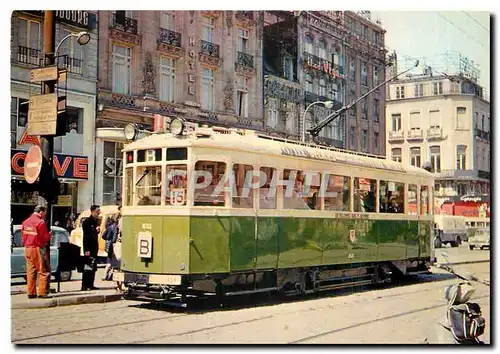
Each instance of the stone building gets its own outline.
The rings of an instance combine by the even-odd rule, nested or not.
[[[204,124],[262,130],[262,17],[258,12],[246,11],[100,11],[99,72],[96,153],[98,160],[96,168],[96,201],[103,204],[115,203],[121,199],[121,156],[119,152],[124,142],[123,127],[129,123],[135,123],[145,129],[152,129],[154,113]]]

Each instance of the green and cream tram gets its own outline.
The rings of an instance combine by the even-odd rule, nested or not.
[[[428,271],[433,259],[433,176],[425,170],[379,157],[268,137],[252,131],[186,126],[186,123],[173,121],[176,133],[154,134],[128,144],[124,150],[122,255],[120,272],[115,273],[114,279],[124,284],[126,299],[155,300],[190,295],[213,295],[224,296],[273,291],[288,294],[299,294],[350,286],[391,281],[395,276]]]

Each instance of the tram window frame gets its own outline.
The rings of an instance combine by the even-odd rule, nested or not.
[[[383,180],[379,180],[379,213],[393,213],[400,214],[404,213],[405,189],[405,184],[401,182],[389,181]],[[394,195],[393,192],[400,192]]]
[[[258,168],[260,174],[259,178],[264,174],[266,180],[263,184],[259,179],[259,184],[260,185],[258,195],[259,203],[259,209],[268,210],[277,210],[277,192],[276,179],[278,175],[278,172],[276,168],[266,166],[262,166]],[[273,173],[268,173],[271,171]],[[266,190],[267,192],[263,191]]]
[[[145,149],[137,150],[137,156],[136,154],[137,163],[142,163],[161,162],[162,160],[163,150],[162,148],[158,148],[156,149]],[[154,152],[151,155],[150,152]]]
[[[188,164],[166,164],[165,167],[165,172],[164,179],[166,187],[164,196],[165,202],[165,206],[170,207],[181,207],[187,205],[188,197]],[[169,177],[169,175],[174,171],[182,171],[182,173],[175,173]],[[185,173],[185,177],[181,176]]]
[[[133,206],[134,200],[134,194],[135,190],[134,181],[134,167],[125,167],[124,180],[124,196],[123,200],[125,206]]]
[[[183,147],[181,148],[167,148],[166,151],[166,161],[184,161],[188,159],[188,153],[187,148]],[[181,157],[182,158],[177,158],[177,157]]]
[[[207,171],[211,173],[212,178],[210,184],[203,189],[213,193],[219,185],[222,178],[225,181],[224,184],[225,185],[227,181],[227,177],[228,163],[223,161],[207,160],[197,160],[194,165],[194,169],[195,173],[198,171]],[[226,207],[227,205],[228,194],[224,187],[221,190],[219,196],[215,199],[211,199],[211,201],[200,201],[196,199],[202,196],[207,196],[212,197],[209,194],[197,193],[197,189],[193,186],[194,189],[193,194],[193,205],[196,207]],[[202,170],[198,169],[199,164],[202,164],[203,168]],[[195,184],[203,182],[195,181]],[[223,173],[219,173],[222,168]],[[203,178],[201,175],[198,179]],[[215,175],[217,178],[213,179]]]
[[[407,215],[418,215],[419,198],[418,185],[414,184],[408,184],[408,191],[406,196],[407,200],[407,206],[408,210],[407,211]],[[415,194],[415,199],[414,203],[410,201],[410,194],[411,192]],[[412,213],[411,210],[410,205],[415,205],[415,212]],[[414,190],[412,190],[412,187],[414,187]]]
[[[377,180],[364,177],[354,177],[353,196],[353,211],[356,212],[372,213],[376,213],[376,195],[378,194],[377,187]],[[365,200],[361,203],[360,197],[365,198],[372,192],[373,198],[373,209],[367,211],[365,207]],[[369,186],[370,184],[370,190],[366,193],[366,191],[359,188],[360,187],[359,180],[361,179],[370,181]],[[362,197],[359,191],[363,191],[364,197]]]
[[[283,210],[321,210],[320,198],[317,197],[320,191],[321,183],[321,175],[319,172],[290,169],[284,169],[282,173],[283,174],[282,179],[284,183],[283,187],[280,192],[283,200]],[[294,180],[294,185],[291,192],[287,189],[292,177]],[[309,181],[311,182],[310,187],[305,184]],[[307,196],[303,196],[305,192]]]
[[[254,209],[254,202],[253,173],[254,169],[252,165],[236,163],[232,167],[232,179],[230,180],[234,182],[234,187],[231,188],[232,194],[232,208],[245,209]],[[236,171],[241,167],[243,167],[243,175],[242,177],[240,171]],[[248,195],[245,198],[242,194],[246,190]]]
[[[429,187],[424,185],[425,186],[420,186],[420,193],[419,191],[420,197],[420,215],[429,215]],[[427,193],[425,199],[423,193],[425,189]],[[425,200],[425,204],[424,202]]]
[[[141,166],[136,166],[137,175],[137,179],[134,184],[134,192],[137,196],[137,206],[160,206],[162,203],[162,182],[163,178],[162,173],[162,165],[145,165]],[[159,184],[154,186],[150,185],[145,185],[141,187],[137,185],[144,180],[146,182],[152,179],[153,174],[147,173],[145,174],[143,173],[149,170],[159,170]],[[149,194],[152,193],[148,191],[144,193],[143,197],[140,198],[139,188],[142,188],[146,190],[153,189],[158,189],[159,194]],[[149,201],[153,201],[152,205]]]
[[[347,176],[339,175],[331,173],[324,173],[322,176],[323,189],[322,190],[324,194],[322,198],[323,200],[323,211],[350,211],[350,201],[351,197],[350,192],[350,187],[351,177]],[[342,192],[333,191],[333,186],[336,178],[343,178]],[[338,196],[329,196],[328,193],[336,193]],[[338,204],[333,207],[330,207],[334,204]],[[334,178],[333,183],[332,182],[332,177]],[[347,200],[344,199],[347,195]],[[341,201],[340,206],[338,201]]]

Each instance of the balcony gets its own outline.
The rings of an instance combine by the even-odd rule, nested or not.
[[[118,18],[116,13],[113,13],[112,20],[112,28],[116,29],[132,34],[137,35],[138,31],[137,30],[137,20],[131,18],[118,16]]]
[[[404,141],[404,131],[400,130],[398,131],[389,131],[389,135],[388,140],[390,142],[395,142]]]
[[[427,130],[427,139],[428,141],[433,140],[441,140],[445,138],[445,137],[443,134],[442,128],[438,127],[432,127],[428,129]]]
[[[480,139],[483,140],[489,141],[490,139],[490,133],[479,129],[476,129],[475,132],[475,136]]]
[[[240,75],[245,77],[250,78],[255,74],[255,70],[253,66],[254,64],[253,60],[253,56],[245,53],[243,52],[237,52],[237,56],[235,64],[235,69],[236,73]]]
[[[423,139],[423,133],[421,129],[411,129],[408,133],[406,139],[409,141],[422,141]]]
[[[201,40],[201,46],[199,56],[199,60],[204,63],[205,63],[214,67],[220,67],[222,62],[220,55],[220,49],[219,45],[212,43],[207,41]]]
[[[327,60],[306,52],[304,52],[303,63],[304,67],[306,67],[322,72],[326,73],[333,77],[337,77],[344,78],[343,72],[343,68]]]
[[[18,46],[18,57],[17,59],[19,63],[20,63],[39,66],[40,65],[41,55],[40,57],[41,52],[40,50],[26,47],[22,46]]]
[[[127,17],[123,16],[119,16],[115,13],[113,13],[111,23],[109,37],[119,42],[124,42],[128,44],[139,46],[141,43],[141,38],[138,34],[137,20]]]
[[[183,51],[181,47],[181,34],[167,29],[161,28],[159,34],[157,41],[157,49],[161,52],[167,54],[173,55],[177,59],[183,55]]]
[[[441,180],[467,180],[479,178],[484,178],[484,175],[480,176],[477,170],[441,170],[441,172],[435,173],[435,178]]]
[[[69,72],[77,74],[83,74],[83,60],[75,58],[70,57],[67,55],[57,56],[57,64],[59,68],[65,68]]]

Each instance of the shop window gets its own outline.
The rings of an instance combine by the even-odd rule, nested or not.
[[[395,182],[387,181],[380,181],[379,209],[381,213],[404,213],[404,184]]]
[[[103,205],[115,204],[121,202],[122,169],[122,155],[121,151],[123,148],[123,144],[114,142],[104,141],[103,146],[104,153],[103,164]]]
[[[194,194],[194,206],[200,206],[225,207],[225,183],[226,163],[222,162],[208,161],[198,161],[195,166],[196,178],[196,184]]]
[[[234,208],[253,208],[253,190],[252,186],[253,176],[253,168],[251,165],[235,164],[233,166],[233,180],[234,182],[232,203]]]
[[[354,180],[354,212],[376,212],[376,198],[375,200],[376,192],[376,180],[372,179],[364,178],[357,178],[357,176]]]
[[[350,179],[349,177],[334,175],[325,174],[323,180],[325,192],[324,197],[324,210],[333,211],[349,211],[350,199],[350,192],[349,187]]]

